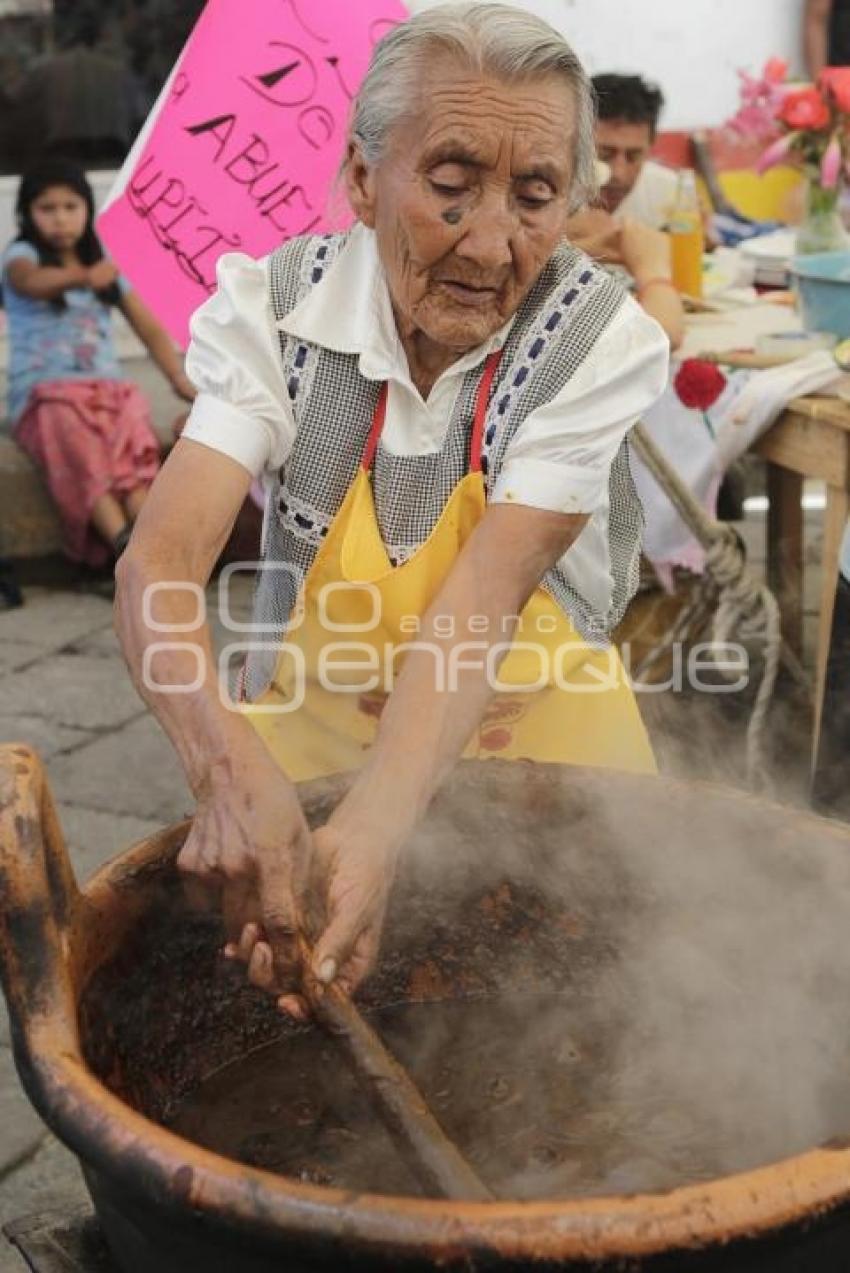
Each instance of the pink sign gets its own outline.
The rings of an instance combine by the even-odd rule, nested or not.
[[[399,0],[209,0],[167,86],[126,163],[111,201],[98,219],[98,229],[114,260],[182,348],[187,346],[190,314],[214,291],[216,260],[224,253],[238,250],[259,258],[290,237],[338,228],[351,218],[347,212],[329,210],[330,195],[342,155],[352,100],[363,78],[375,43],[395,24],[409,16]]]

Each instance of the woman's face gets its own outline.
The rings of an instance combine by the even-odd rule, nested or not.
[[[30,207],[33,222],[40,236],[50,247],[59,252],[68,251],[74,248],[85,232],[88,215],[88,208],[85,199],[67,185],[49,186],[37,196]]]
[[[393,129],[380,164],[370,169],[355,150],[349,169],[349,193],[357,215],[374,229],[402,337],[422,333],[437,345],[459,353],[481,344],[513,316],[565,233],[573,171],[575,113],[572,93],[559,76],[514,83],[476,76],[452,60],[441,59],[422,83],[422,110]]]

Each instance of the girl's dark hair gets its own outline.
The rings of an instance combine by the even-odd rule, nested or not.
[[[104,251],[94,228],[94,198],[92,188],[83,171],[73,162],[58,158],[44,159],[24,174],[19,187],[16,204],[16,214],[19,228],[18,241],[28,242],[38,251],[40,263],[45,266],[60,266],[61,262],[58,253],[40,236],[32,215],[32,204],[49,187],[64,186],[71,189],[85,201],[87,212],[86,225],[82,236],[76,245],[76,252],[83,265],[93,265],[105,257]],[[121,299],[121,290],[116,282],[96,294],[104,305],[118,305]],[[63,310],[66,304],[64,297],[51,303]]]

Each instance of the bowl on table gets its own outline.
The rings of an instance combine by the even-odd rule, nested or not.
[[[850,251],[811,254],[794,258],[791,271],[799,298],[804,327],[808,330],[830,332],[842,339],[850,338]]]

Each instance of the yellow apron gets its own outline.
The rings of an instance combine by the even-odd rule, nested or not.
[[[481,465],[481,442],[489,393],[500,355],[488,359],[479,387],[470,446],[469,470],[453,491],[429,537],[408,561],[393,567],[381,537],[369,475],[386,414],[387,386],[383,386],[361,465],[303,583],[301,603],[278,653],[274,676],[265,693],[243,709],[283,770],[295,782],[357,768],[374,740],[381,710],[400,666],[404,646],[417,642],[417,628],[487,507]],[[653,754],[634,698],[614,646],[600,652],[585,644],[552,598],[539,587],[524,608],[512,648],[496,673],[498,689],[464,752],[464,757],[518,759],[603,766],[654,774]],[[432,646],[436,677],[451,685],[450,641]],[[464,657],[480,662],[484,654],[470,650]],[[466,631],[460,639],[474,643],[476,636]]]

